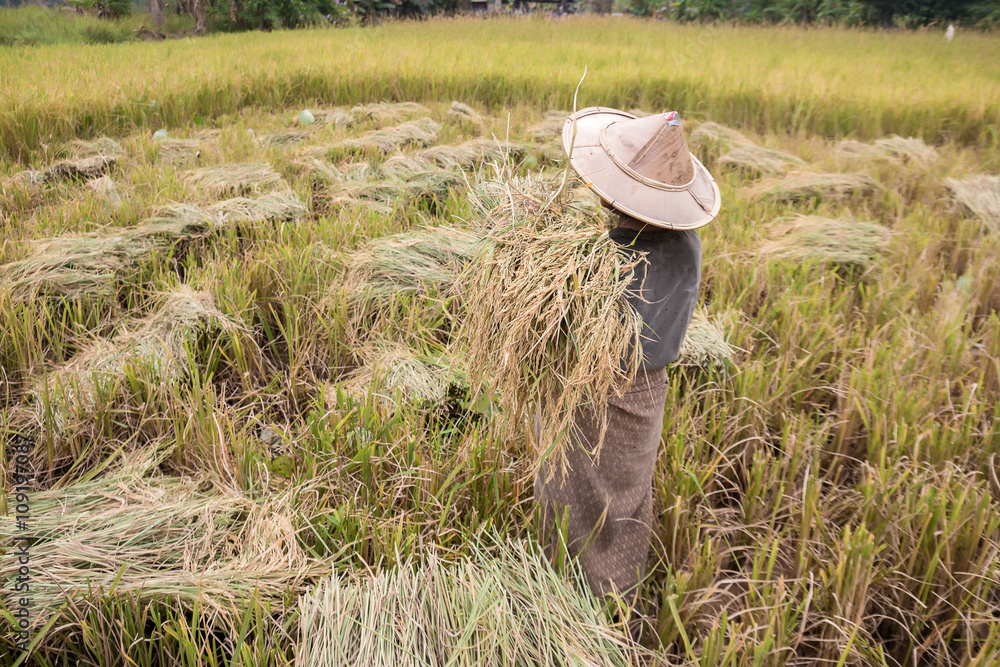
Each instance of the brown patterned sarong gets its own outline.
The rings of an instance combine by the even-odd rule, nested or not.
[[[614,590],[621,594],[632,592],[644,574],[649,551],[652,515],[652,478],[661,440],[667,387],[666,368],[641,372],[622,398],[610,398],[608,405],[608,426],[597,466],[590,455],[599,440],[599,428],[593,408],[578,408],[574,420],[574,440],[566,450],[570,470],[563,483],[558,466],[551,481],[545,482],[549,464],[545,464],[535,480],[535,498],[541,513],[541,541],[547,555],[552,560],[559,549],[559,535],[556,529],[564,510],[568,507],[568,524],[565,537],[568,555],[578,558],[593,594],[599,597]]]

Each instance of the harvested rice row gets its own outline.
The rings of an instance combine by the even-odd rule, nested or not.
[[[872,145],[852,140],[841,141],[834,150],[840,156],[852,159],[880,159],[898,162],[911,162],[921,164],[929,164],[937,160],[937,152],[926,144],[922,138],[904,138],[893,134],[893,136],[877,140]]]
[[[856,267],[866,271],[875,264],[881,252],[885,251],[891,238],[891,232],[878,223],[831,219],[818,216],[798,216],[778,220],[768,226],[768,241],[761,246],[760,252],[767,256],[800,262],[814,260],[847,267]]]
[[[882,186],[867,173],[819,173],[802,171],[791,173],[784,177],[775,177],[761,181],[747,190],[747,197],[752,200],[767,200],[792,203],[815,200],[843,202],[855,196],[870,196],[882,190]]]
[[[186,184],[205,192],[214,197],[239,196],[267,191],[282,183],[284,179],[268,164],[263,162],[227,164],[191,170],[181,173],[181,180]]]
[[[978,174],[965,179],[947,179],[946,184],[957,202],[967,211],[978,218],[995,232],[1000,231],[1000,176],[983,174]]]
[[[435,141],[442,127],[430,118],[423,118],[394,126],[375,130],[359,137],[345,139],[325,146],[311,147],[301,154],[301,158],[326,158],[335,160],[344,155],[365,155],[372,154],[385,156],[406,147],[415,146],[425,146]]]
[[[802,167],[806,164],[802,159],[788,153],[763,147],[753,142],[743,134],[733,129],[714,122],[706,122],[699,125],[691,134],[691,140],[694,145],[700,147],[703,153],[718,151],[722,152],[717,160],[719,164],[730,166],[757,176],[766,175],[784,175],[790,166]]]
[[[138,226],[119,230],[115,233],[66,236],[34,241],[30,257],[0,266],[0,276],[9,286],[10,295],[19,301],[48,296],[81,298],[88,297],[96,298],[112,296],[117,281],[125,281],[155,254],[182,249],[183,245],[206,237],[224,225],[270,221],[294,221],[304,214],[305,207],[293,192],[277,192],[255,199],[238,198],[218,203],[206,210],[190,205],[181,204],[164,208]]]
[[[324,124],[331,124],[337,126],[349,126],[359,122],[368,121],[396,122],[408,116],[420,114],[429,114],[430,110],[421,104],[410,102],[402,103],[376,103],[365,105],[358,105],[349,109],[343,107],[313,112],[315,121]]]
[[[623,667],[654,656],[634,645],[606,621],[595,598],[582,594],[551,568],[540,554],[520,543],[508,542],[491,549],[478,548],[473,555],[450,564],[431,551],[420,563],[406,562],[372,573],[335,574],[324,580],[300,599],[300,643],[296,651],[296,666],[329,667],[352,664],[377,666],[486,665],[587,665],[595,667]]]

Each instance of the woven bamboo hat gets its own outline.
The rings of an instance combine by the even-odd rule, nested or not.
[[[563,146],[574,170],[594,192],[616,209],[648,224],[671,229],[694,229],[709,224],[717,215],[721,206],[720,192],[715,180],[701,162],[689,152],[676,111],[639,118],[623,111],[600,107],[588,107],[568,117],[562,131]]]

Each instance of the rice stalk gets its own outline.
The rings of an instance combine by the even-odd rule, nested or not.
[[[966,210],[976,216],[994,231],[1000,231],[1000,176],[983,174],[978,174],[965,179],[956,179],[950,178],[946,180],[946,185],[952,192],[955,200]]]
[[[876,192],[881,188],[880,184],[866,173],[831,173],[793,172],[784,177],[771,178],[760,182],[748,190],[748,198],[756,200],[764,199],[781,202],[798,202],[816,199],[827,201],[844,201],[853,196],[867,196]]]
[[[66,600],[92,593],[108,596],[134,594],[144,601],[167,601],[186,609],[202,604],[235,629],[241,602],[255,596],[269,602],[275,612],[282,612],[285,590],[304,590],[306,581],[329,571],[329,565],[308,556],[296,540],[296,489],[267,496],[263,502],[233,491],[216,489],[207,476],[177,477],[159,475],[156,470],[171,448],[150,455],[149,448],[125,455],[125,464],[94,478],[76,481],[69,486],[32,492],[32,628],[41,627]],[[15,555],[12,549],[3,557],[4,606],[12,606]],[[7,539],[18,539],[12,516],[0,520],[0,535]]]
[[[124,156],[124,150],[118,142],[108,137],[100,137],[92,141],[86,141],[77,139],[70,142],[67,148],[70,154],[76,158],[86,158],[102,156]]]
[[[181,180],[188,185],[204,191],[214,197],[220,197],[228,195],[239,196],[268,190],[282,182],[281,176],[267,163],[257,162],[255,163],[245,163],[229,164],[190,170],[181,174]]]
[[[544,120],[532,126],[528,129],[528,133],[535,142],[548,142],[560,137],[567,118],[572,114],[569,112],[558,110],[550,110],[545,112],[544,116]]]
[[[472,167],[488,162],[495,162],[531,152],[532,147],[514,143],[474,139],[457,145],[445,145],[435,146],[411,153],[392,156],[379,167],[384,174],[397,177],[404,177],[408,174],[431,170],[435,167],[448,170],[455,170]]]
[[[691,133],[690,140],[693,145],[701,147],[716,147],[723,151],[727,151],[737,147],[753,144],[751,140],[737,130],[715,122],[708,121],[699,124]]]
[[[432,550],[421,562],[401,561],[388,570],[331,575],[299,599],[301,641],[296,652],[296,666],[317,667],[351,664],[376,666],[437,666],[530,665],[614,667],[633,664],[640,654],[649,659],[652,655],[635,646],[606,620],[596,599],[580,592],[555,572],[535,547],[514,542],[500,543],[489,549],[475,543],[473,555],[448,563]]]
[[[308,140],[310,133],[304,130],[295,130],[272,133],[263,135],[255,139],[255,143],[264,148],[277,147],[284,147],[294,145],[302,142]]]
[[[880,253],[886,250],[891,236],[890,231],[878,223],[831,219],[822,216],[802,216],[780,219],[768,226],[768,241],[761,246],[760,253],[775,258],[801,262],[815,260],[848,267],[854,266],[867,271],[877,262]]]
[[[373,131],[359,137],[346,139],[327,147],[328,154],[334,154],[338,152],[349,154],[372,154],[387,155],[406,147],[413,146],[424,146],[432,142],[436,139],[441,128],[436,122],[429,118],[424,118],[399,125]]]
[[[105,175],[99,178],[88,180],[86,184],[98,197],[105,201],[113,208],[117,208],[121,203],[121,198],[116,185],[110,176]]]
[[[331,204],[342,207],[361,206],[389,215],[402,205],[413,207],[419,202],[428,200],[440,202],[446,199],[451,190],[464,185],[464,181],[460,172],[443,170],[413,172],[407,174],[405,179],[393,179],[382,181],[357,183],[349,182],[333,187],[329,194]]]
[[[469,350],[469,365],[475,392],[488,383],[500,397],[507,433],[516,433],[526,410],[540,409],[542,418],[539,442],[534,442],[536,467],[553,452],[564,462],[563,449],[575,408],[585,403],[594,403],[602,429],[597,449],[598,453],[606,431],[606,396],[620,394],[637,371],[641,357],[641,316],[623,299],[636,266],[643,256],[627,262],[609,237],[593,220],[582,220],[565,206],[567,195],[560,189],[560,181],[513,176],[508,168],[497,168],[495,178],[481,178],[471,197],[475,230],[482,238],[476,257],[468,263],[461,282],[466,314],[459,334]]]
[[[802,166],[806,164],[803,160],[793,155],[780,151],[763,147],[756,144],[748,143],[733,148],[719,157],[718,164],[733,167],[757,175],[781,175],[786,173],[789,165]]]

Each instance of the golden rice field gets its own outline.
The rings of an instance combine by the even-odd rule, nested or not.
[[[336,30],[224,35],[147,44],[0,49],[0,458],[5,486],[0,534],[0,665],[416,665],[987,666],[1000,664],[1000,64],[995,34],[893,33],[818,29],[685,26],[627,19],[575,18],[563,21],[451,19]],[[629,645],[625,623],[576,588],[573,563],[545,564],[533,543],[532,454],[505,377],[491,377],[490,355],[470,356],[468,322],[482,321],[489,290],[465,288],[466,271],[479,257],[485,184],[497,171],[551,188],[565,173],[557,136],[586,66],[578,104],[681,113],[690,146],[717,178],[724,198],[720,217],[704,229],[701,302],[671,382],[655,484],[654,544],[640,597],[649,619],[641,646]],[[595,237],[607,222],[590,194],[571,180],[559,209]]]

